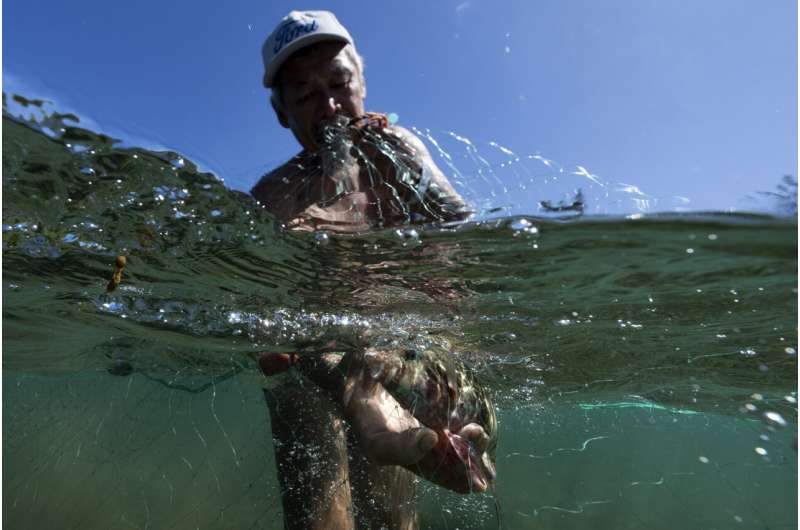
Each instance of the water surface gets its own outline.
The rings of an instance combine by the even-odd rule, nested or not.
[[[365,329],[398,342],[437,337],[449,340],[490,391],[498,409],[499,429],[497,498],[504,528],[797,528],[797,222],[765,216],[708,213],[560,219],[515,216],[454,227],[389,231],[353,237],[288,233],[245,194],[233,191],[177,154],[126,147],[64,119],[30,123],[3,116],[3,522],[11,528],[280,528],[281,515],[268,418],[261,388],[270,384],[259,372],[252,354],[265,349],[289,350],[306,340],[350,336]],[[490,495],[459,496],[422,482],[422,528],[494,528],[496,507]],[[118,254],[128,258],[120,288],[105,293]]]

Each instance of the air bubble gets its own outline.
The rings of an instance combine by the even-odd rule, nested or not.
[[[328,234],[325,232],[316,232],[314,235],[315,243],[318,245],[322,246],[326,245],[330,242],[330,238]]]
[[[514,230],[518,231],[527,229],[532,226],[532,223],[526,219],[522,218],[523,219],[517,219],[511,222],[509,226]]]
[[[518,233],[523,232],[530,234],[538,234],[539,231],[537,227],[532,224],[531,222],[526,219],[522,218],[523,219],[517,219],[512,221],[509,225],[511,229]]]
[[[416,229],[410,228],[404,228],[402,229],[398,229],[394,232],[400,239],[405,240],[419,240],[419,234]]]
[[[786,427],[787,423],[785,419],[778,413],[773,411],[769,411],[764,413],[764,417],[768,423],[781,427]]]
[[[107,302],[102,304],[102,308],[108,311],[113,313],[121,311],[123,309],[123,305],[121,303],[114,301],[110,302]]]

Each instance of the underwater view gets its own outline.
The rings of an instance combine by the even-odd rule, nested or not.
[[[232,189],[179,153],[138,148],[82,126],[78,116],[55,113],[45,102],[3,94],[3,525],[7,528],[284,528],[267,397],[280,378],[301,380],[295,370],[270,379],[258,368],[260,351],[293,352],[307,345],[364,335],[399,348],[441,344],[472,372],[496,408],[496,481],[486,493],[461,495],[418,478],[417,506],[420,528],[784,529],[797,528],[797,254],[796,181],[786,180],[775,214],[696,212],[613,214],[647,198],[634,187],[608,186],[586,171],[561,169],[551,160],[496,151],[507,158],[495,164],[457,134],[445,141],[418,130],[478,214],[466,223],[394,228],[357,235],[289,231],[249,195]],[[517,188],[538,184],[550,194],[526,213],[503,203],[516,192],[492,173],[503,164],[518,173]],[[496,187],[497,196],[469,192],[478,177]]]

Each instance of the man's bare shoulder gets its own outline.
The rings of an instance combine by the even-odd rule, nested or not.
[[[255,186],[250,190],[250,194],[258,201],[267,205],[278,202],[279,198],[285,193],[286,186],[292,177],[298,174],[302,153],[297,155],[285,163],[262,176]]]
[[[396,125],[390,125],[385,128],[386,132],[398,139],[403,141],[408,146],[412,148],[415,152],[424,156],[424,155],[428,153],[427,149],[421,139],[415,134],[402,126]]]

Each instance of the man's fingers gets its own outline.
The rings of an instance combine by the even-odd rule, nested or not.
[[[475,423],[470,423],[462,428],[458,434],[473,444],[479,453],[484,453],[489,444],[489,437],[481,426]]]
[[[330,392],[333,397],[337,400],[341,398],[342,388],[344,380],[344,376],[339,369],[339,365],[342,360],[342,355],[335,353],[322,353],[324,354],[305,355],[299,356],[298,366],[303,374],[326,391]]]
[[[299,355],[296,353],[275,353],[265,352],[259,355],[259,364],[262,371],[266,376],[272,376],[286,371],[299,362]]]
[[[431,429],[423,427],[409,429],[400,433],[388,431],[371,435],[366,444],[366,451],[369,457],[381,465],[400,465],[404,466],[413,465],[423,458],[426,453],[431,450],[438,440],[438,435]]]

